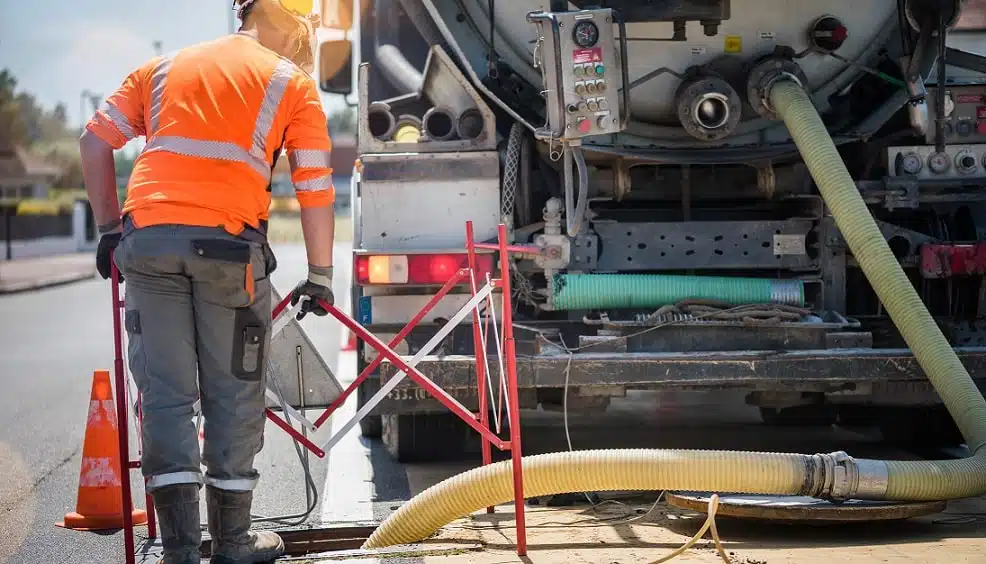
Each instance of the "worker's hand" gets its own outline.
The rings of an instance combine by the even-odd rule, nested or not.
[[[321,305],[320,300],[334,306],[334,296],[331,289],[333,268],[330,266],[324,267],[309,265],[309,271],[308,278],[300,282],[291,293],[291,305],[295,307],[302,297],[310,298],[302,304],[301,309],[297,315],[297,319],[301,320],[307,313],[313,313],[318,316],[325,316],[329,312]]]
[[[102,234],[97,247],[96,260],[97,271],[103,279],[108,279],[112,273],[112,260],[111,256],[119,244],[122,234],[119,232]],[[119,281],[123,281],[123,276],[121,272]]]

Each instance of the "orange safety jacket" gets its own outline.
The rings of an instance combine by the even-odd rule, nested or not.
[[[163,223],[219,227],[236,236],[248,226],[264,232],[271,198],[269,189],[275,154],[283,148],[287,150],[296,197],[301,208],[327,206],[334,202],[330,163],[331,142],[315,81],[292,62],[267,49],[249,35],[235,34],[178,51],[175,55],[155,58],[130,74],[119,89],[105,101],[86,127],[117,150],[137,136],[144,135],[148,142],[135,162],[123,210],[139,228]]]

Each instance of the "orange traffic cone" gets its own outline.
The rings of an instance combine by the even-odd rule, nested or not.
[[[118,428],[109,371],[97,369],[94,373],[85,435],[77,499],[76,511],[66,514],[64,521],[56,525],[69,529],[84,530],[118,529],[123,527],[123,507]],[[146,511],[133,509],[133,525],[145,524],[147,520]],[[129,479],[129,472],[125,473],[124,479]]]
[[[349,338],[347,342],[341,349],[342,352],[350,352],[356,350],[357,340],[356,335],[349,330]]]

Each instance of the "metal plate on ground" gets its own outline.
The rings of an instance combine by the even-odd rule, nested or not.
[[[342,388],[328,365],[317,351],[296,319],[292,318],[279,334],[273,337],[270,348],[269,359],[269,388],[277,392],[278,386],[287,403],[294,408],[301,408],[302,387],[304,389],[304,407],[326,407],[341,394]],[[282,298],[276,289],[272,289],[272,307],[277,305]],[[266,406],[279,411],[280,405],[268,398]]]
[[[775,496],[748,494],[721,495],[716,515],[724,516],[796,523],[833,523],[899,520],[934,514],[945,510],[947,503],[942,501],[904,503],[860,500],[849,500],[840,504],[805,496]],[[666,492],[665,497],[669,505],[702,513],[707,513],[711,493]]]

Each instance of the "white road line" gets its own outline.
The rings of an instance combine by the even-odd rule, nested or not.
[[[370,459],[370,450],[362,444],[358,428],[345,435],[329,452],[321,513],[321,523],[356,522],[368,522],[373,520],[372,502],[374,491],[372,482],[373,474]],[[335,374],[342,386],[348,386],[356,377],[357,360],[356,353],[342,351],[348,340],[348,329],[341,327],[340,346]],[[333,415],[329,422],[330,431],[333,435],[357,412],[355,397],[351,396]],[[351,301],[350,294],[347,290],[342,296],[345,303]],[[342,311],[353,311],[351,307]]]

